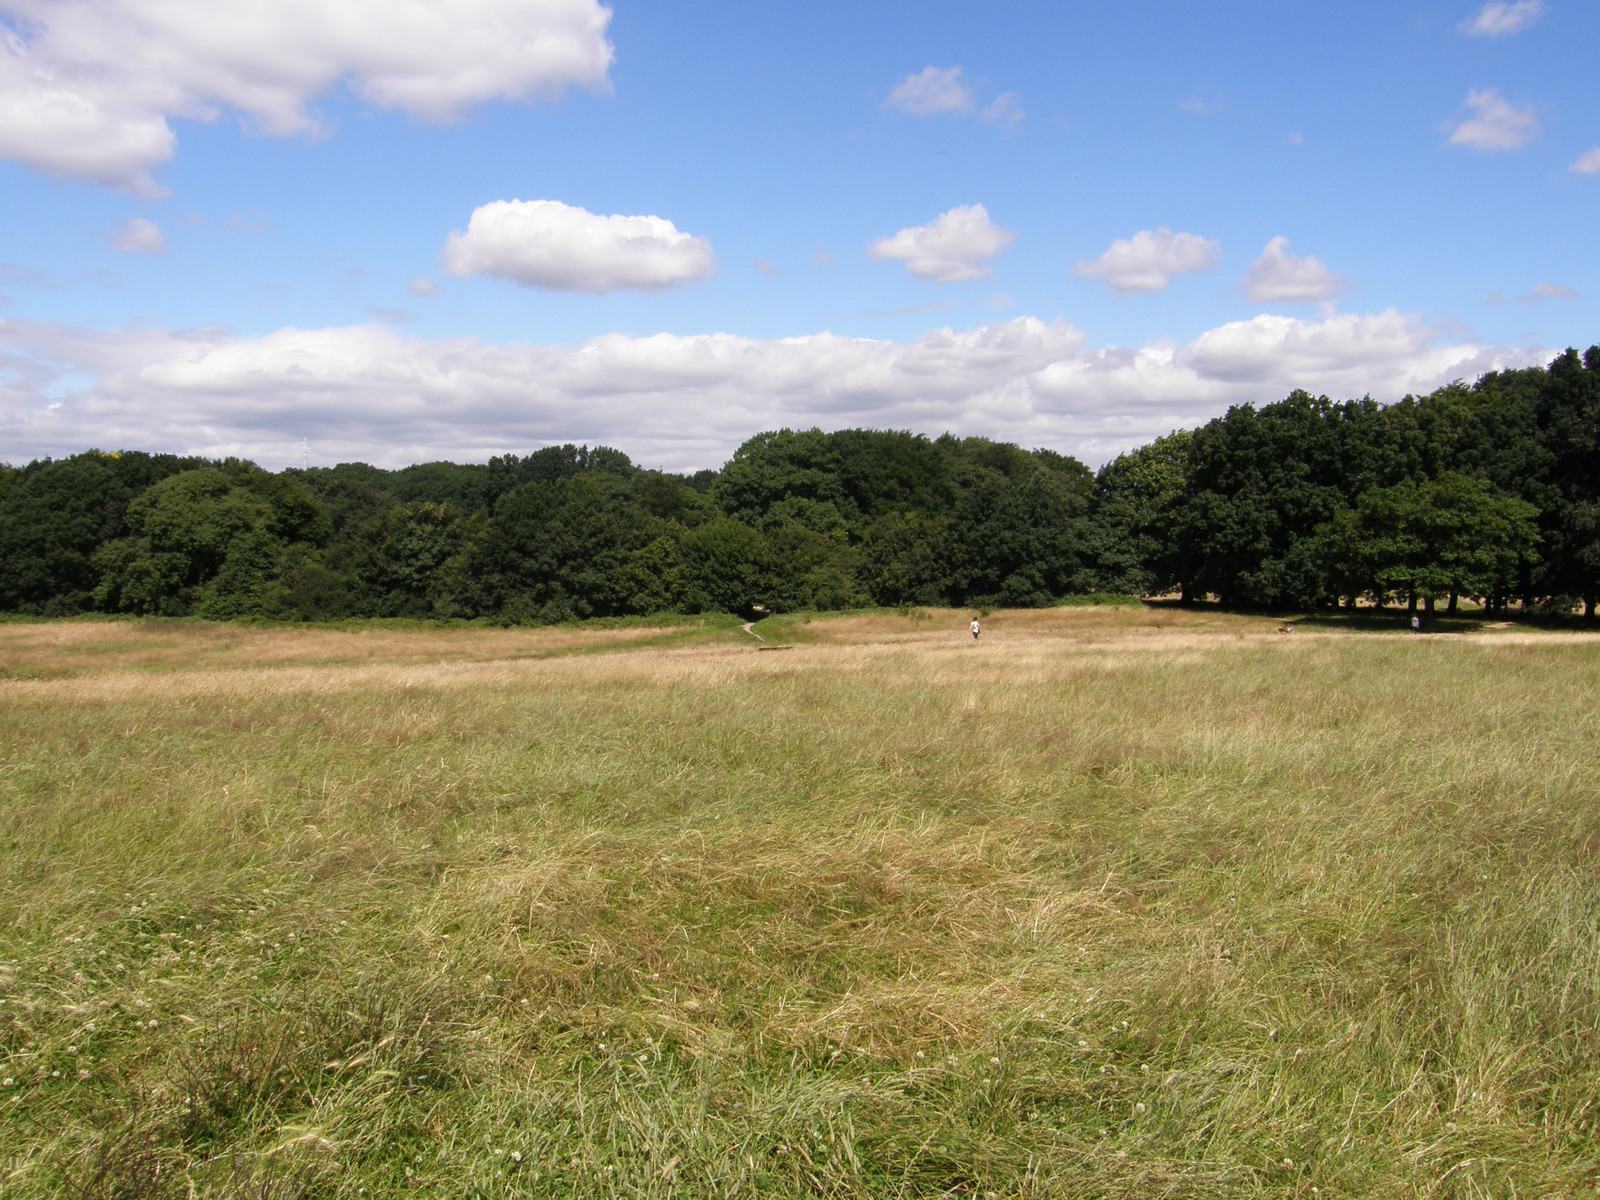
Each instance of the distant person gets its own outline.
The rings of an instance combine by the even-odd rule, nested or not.
[[[981,628],[979,620],[975,617],[971,622],[970,627],[971,635],[975,641],[979,639]]]
[[[1422,623],[1420,614],[1414,613],[1411,618],[1411,632],[1419,634],[1422,630]]]

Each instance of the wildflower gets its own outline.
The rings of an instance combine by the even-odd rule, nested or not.
[[[989,1060],[991,1064],[995,1065],[999,1065],[1001,1060],[997,1057],[991,1057]]]
[[[924,1052],[920,1050],[915,1052],[915,1057],[919,1059],[924,1059],[926,1056]]]
[[[1134,1111],[1137,1113],[1142,1114],[1147,1111],[1147,1105],[1143,1102],[1139,1102],[1134,1105]]]
[[[512,1151],[510,1155],[511,1160],[519,1163],[523,1160],[520,1151]]]

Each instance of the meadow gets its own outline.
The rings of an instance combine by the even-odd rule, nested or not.
[[[533,629],[384,625],[321,628],[94,621],[0,624],[0,1192],[7,1200],[386,1197],[1532,1197],[1600,1194],[1600,636],[1469,624],[1432,636],[1307,625],[1286,636],[1266,617],[1152,606],[995,612],[974,644],[963,612],[918,610],[762,621],[766,652],[730,618]]]

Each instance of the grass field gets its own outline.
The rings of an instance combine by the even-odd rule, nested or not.
[[[0,624],[0,1197],[15,1198],[359,1197],[1554,1197],[1600,1192],[1600,638],[1511,628],[1421,637],[1320,628],[1283,636],[1267,618],[1153,607],[993,613],[975,644],[963,613],[922,611],[763,621],[767,653],[731,619],[531,630],[381,626],[306,630],[136,622]]]

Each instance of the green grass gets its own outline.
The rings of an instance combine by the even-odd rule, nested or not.
[[[605,631],[539,634],[548,656],[520,659],[476,630],[418,632],[367,658],[284,657],[283,633],[241,633],[223,669],[185,670],[207,635],[160,629],[96,667],[74,650],[74,678],[0,679],[0,1195],[11,1197],[697,1196],[1452,1197],[1593,1195],[1600,1180],[1600,887],[1598,642],[1559,636],[1279,637],[1264,618],[1088,610],[994,614],[977,646],[949,613],[775,621],[811,631],[787,654],[760,654],[736,627],[709,640],[588,649]],[[0,666],[49,670],[49,656],[0,646]]]

